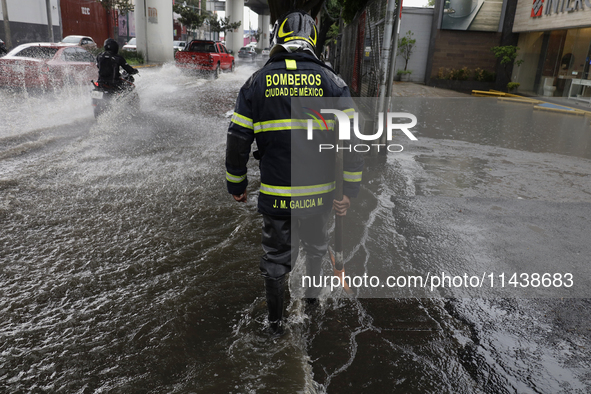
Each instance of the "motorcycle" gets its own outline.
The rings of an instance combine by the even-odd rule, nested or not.
[[[139,95],[135,92],[134,77],[125,71],[121,71],[121,77],[122,83],[119,85],[113,85],[96,81],[91,81],[94,87],[91,93],[92,103],[94,110],[94,116],[97,118],[109,109],[111,106],[121,104],[130,106],[134,112],[139,111]]]

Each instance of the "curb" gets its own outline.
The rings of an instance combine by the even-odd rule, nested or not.
[[[567,109],[555,108],[545,107],[538,105],[534,105],[533,109],[540,110],[554,112],[566,114],[572,114],[582,116],[591,116],[591,112],[584,111],[575,109]]]
[[[498,99],[496,100],[504,101],[520,103],[531,104],[540,104],[544,103],[543,101],[525,98],[504,97],[503,97],[498,97]]]
[[[162,67],[162,64],[146,64],[144,65],[138,65],[133,68],[147,68]]]
[[[562,104],[556,104],[544,101],[517,95],[494,90],[486,91],[472,90],[472,96],[477,97],[497,97],[497,101],[511,102],[527,104],[533,104],[533,109],[547,111],[564,114],[587,116],[591,116],[591,111],[581,109]],[[560,108],[543,107],[544,104],[556,106]]]

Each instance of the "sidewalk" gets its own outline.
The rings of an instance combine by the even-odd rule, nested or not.
[[[410,82],[403,82],[395,81],[393,84],[392,93],[392,97],[469,97],[471,95],[451,90],[433,87],[421,84]]]
[[[531,102],[535,109],[539,109],[572,114],[591,116],[591,109],[588,105],[584,105],[562,97],[535,97],[519,96],[521,97],[501,98],[498,99],[509,101]],[[465,97],[476,97],[469,94],[459,92],[452,90],[433,87],[422,84],[410,82],[400,82],[396,81],[393,85],[392,93],[392,97]]]
[[[565,97],[555,97],[539,96],[534,98],[535,99],[562,106],[573,108],[580,111],[591,112],[591,106],[587,103],[581,102],[574,100],[569,99]]]
[[[158,67],[162,67],[163,63],[148,63],[146,64],[142,64],[133,66],[131,67],[138,68],[149,68]]]

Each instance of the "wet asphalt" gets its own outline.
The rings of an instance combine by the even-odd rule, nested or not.
[[[225,133],[239,87],[257,67],[240,63],[237,72],[214,80],[181,74],[171,66],[143,70],[137,80],[142,113],[133,115],[122,108],[95,122],[85,88],[47,95],[0,92],[0,103],[6,115],[0,130],[0,385],[8,392],[219,393],[297,392],[356,393],[585,393],[591,391],[591,313],[589,271],[591,224],[591,135],[590,118],[536,111],[531,108],[412,84],[396,83],[393,110],[417,114],[416,142],[400,141],[405,151],[385,156],[367,155],[362,189],[347,219],[347,272],[351,275],[424,275],[444,272],[489,278],[518,273],[572,273],[574,285],[567,288],[565,276],[534,286],[519,279],[515,286],[438,288],[433,291],[372,288],[359,288],[354,299],[325,289],[318,308],[307,308],[298,298],[297,286],[290,287],[287,310],[287,335],[276,340],[266,335],[264,294],[256,263],[260,252],[260,216],[256,211],[256,198],[239,206],[228,197],[223,184]],[[256,196],[258,166],[250,160],[250,196]]]

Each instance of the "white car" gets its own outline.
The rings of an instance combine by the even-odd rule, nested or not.
[[[186,46],[186,41],[173,41],[173,48],[175,52],[179,50],[184,50]]]
[[[131,39],[130,40],[130,41],[122,47],[122,50],[135,52],[137,51],[136,44],[136,39],[135,37]]]
[[[269,56],[270,54],[270,48],[266,47],[268,48],[264,48],[261,53],[262,56]]]
[[[88,36],[74,35],[70,35],[63,38],[60,44],[67,44],[75,46],[80,46],[87,49],[93,49],[97,48],[97,45],[92,38]]]

